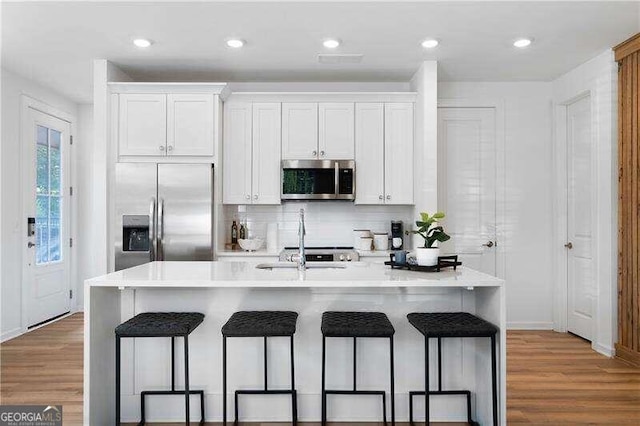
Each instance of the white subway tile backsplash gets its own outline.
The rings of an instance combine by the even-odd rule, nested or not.
[[[279,247],[288,246],[297,246],[297,239],[299,211],[302,207],[305,211],[306,239],[307,246],[325,246],[330,245],[353,246],[353,229],[369,229],[374,232],[390,232],[390,221],[395,220],[404,221],[405,229],[409,229],[414,220],[413,215],[413,206],[368,206],[356,205],[351,202],[319,202],[287,202],[277,206],[253,205],[246,206],[246,212],[238,212],[238,205],[225,205],[223,209],[224,232],[222,236],[225,242],[229,242],[231,225],[233,220],[246,222],[250,237],[266,237],[268,223],[278,223],[278,239]],[[410,236],[405,236],[405,247],[410,243]]]

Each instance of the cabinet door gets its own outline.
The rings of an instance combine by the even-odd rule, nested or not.
[[[167,138],[167,154],[174,156],[214,156],[214,100],[212,94],[170,94],[167,99],[168,103]]]
[[[280,204],[280,180],[281,168],[280,164],[281,136],[281,105],[277,103],[253,103],[252,133],[253,137],[252,148],[253,165],[252,170],[252,190],[253,204]]]
[[[224,124],[223,163],[223,204],[251,204],[251,165],[252,161],[251,150],[252,108],[250,103],[225,104]]]
[[[282,159],[316,159],[318,155],[318,103],[282,103]]]
[[[121,94],[119,104],[119,155],[166,155],[166,94]]]
[[[384,204],[384,103],[357,103],[355,107],[355,149],[356,171],[356,204]]]
[[[340,159],[349,160],[354,159],[354,119],[354,103],[319,103],[319,149],[318,153],[320,159]]]
[[[413,166],[414,158],[413,154],[414,140],[414,110],[413,103],[386,103],[385,109],[385,204],[414,204],[413,186],[414,182]]]

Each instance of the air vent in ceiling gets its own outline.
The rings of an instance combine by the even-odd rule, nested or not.
[[[363,54],[318,54],[318,62],[326,64],[339,64],[360,63],[363,58]]]

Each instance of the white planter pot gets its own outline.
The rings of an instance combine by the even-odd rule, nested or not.
[[[440,252],[439,248],[426,248],[422,247],[416,249],[416,261],[419,266],[433,266],[437,265]]]

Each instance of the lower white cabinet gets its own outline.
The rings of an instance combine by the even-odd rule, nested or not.
[[[356,166],[356,204],[375,204],[408,205],[414,204],[414,184],[413,161],[414,132],[413,103],[358,103],[355,108]]]
[[[230,103],[225,106],[225,115],[223,154],[223,204],[280,204],[281,112],[280,103]]]

